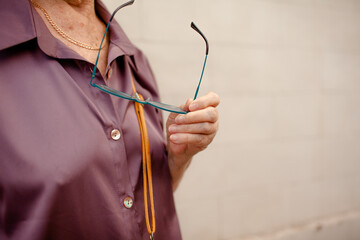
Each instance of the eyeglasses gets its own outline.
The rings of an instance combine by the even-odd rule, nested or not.
[[[136,92],[133,96],[123,92],[114,89],[102,84],[99,84],[92,82],[95,77],[96,71],[101,49],[100,47],[90,81],[90,85],[99,89],[102,91],[115,96],[125,99],[143,104],[147,104],[159,109],[171,112],[182,114],[186,114],[187,112],[176,106],[171,105],[163,103],[153,101],[149,99],[145,100],[141,100],[138,94]],[[202,70],[199,82],[195,93],[194,100],[197,98],[198,93],[201,83],[203,76],[206,63],[209,50],[208,42],[206,38],[203,33],[199,30],[192,21],[191,26],[196,32],[198,32],[205,41],[206,45],[206,52]],[[130,0],[117,8],[112,14],[108,23],[103,37],[101,41],[100,46],[102,46],[103,42],[105,38],[111,22],[116,13],[122,8],[133,4],[135,0]]]

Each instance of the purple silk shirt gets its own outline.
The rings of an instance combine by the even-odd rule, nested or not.
[[[145,224],[143,196],[142,155],[140,133],[133,102],[109,95],[89,85],[93,65],[51,35],[42,19],[27,0],[0,0],[0,182],[0,239],[39,239],[88,240],[149,239]],[[144,106],[151,150],[156,220],[155,239],[174,240],[182,239],[175,209],[168,164],[161,112],[149,106]],[[113,21],[110,28],[110,46],[105,80],[98,71],[94,82],[108,85],[123,92],[132,93],[129,64],[134,70],[136,89],[146,98],[159,99],[156,83],[146,58],[129,40],[117,23]],[[96,8],[99,15],[106,23],[109,19],[110,15],[101,3],[97,1]],[[131,208],[125,208],[124,200],[129,197],[134,201]],[[115,129],[119,130],[120,138],[112,136],[111,132]]]

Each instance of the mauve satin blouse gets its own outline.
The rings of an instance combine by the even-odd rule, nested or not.
[[[51,35],[42,19],[27,0],[0,0],[0,182],[0,239],[38,239],[87,240],[150,239],[145,226],[141,156],[141,142],[139,128],[133,102],[111,96],[89,85],[93,65]],[[175,209],[163,130],[161,112],[149,106],[144,106],[151,148],[156,219],[156,239],[173,240],[181,239],[178,221]],[[110,46],[105,80],[98,71],[95,81],[127,93],[132,94],[129,64],[134,70],[137,90],[146,98],[159,99],[157,86],[146,58],[129,40],[117,23],[113,21],[110,28]],[[102,3],[97,2],[96,9],[99,15],[106,23],[110,16]],[[125,208],[124,199],[129,197],[133,200],[133,207]],[[118,130],[121,136],[112,136],[112,130]]]

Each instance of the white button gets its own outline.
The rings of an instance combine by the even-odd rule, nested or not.
[[[133,199],[130,197],[126,197],[123,202],[124,206],[129,209],[133,206]]]
[[[113,129],[111,132],[111,138],[114,140],[119,140],[121,136],[120,131],[117,129]]]

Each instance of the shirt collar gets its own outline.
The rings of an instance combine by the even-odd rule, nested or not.
[[[53,57],[62,58],[63,53],[67,56],[70,50],[63,44],[55,39],[46,28],[45,24],[37,19],[36,14],[28,0],[17,0],[15,1],[4,1],[0,10],[0,20],[3,24],[0,25],[0,34],[1,38],[0,45],[0,50],[2,50],[28,41],[37,38],[39,45],[44,52]],[[116,54],[123,55],[135,55],[137,49],[130,41],[118,23],[113,20],[109,28],[110,34],[110,42],[119,48]],[[110,14],[104,5],[100,0],[96,0],[96,11],[106,24],[110,18]]]
[[[31,6],[29,0],[19,0],[15,1],[3,1],[0,10],[0,22],[3,24],[0,24],[0,34],[1,38],[0,45],[0,50],[2,50],[28,41],[36,37],[36,33],[34,24],[31,12]]]
[[[110,34],[110,42],[114,44],[120,48],[126,55],[134,55],[137,49],[136,48],[130,41],[120,26],[116,21],[114,18],[111,23],[109,28]],[[106,24],[107,24],[110,19],[111,15],[104,5],[100,0],[96,0],[96,11]]]

